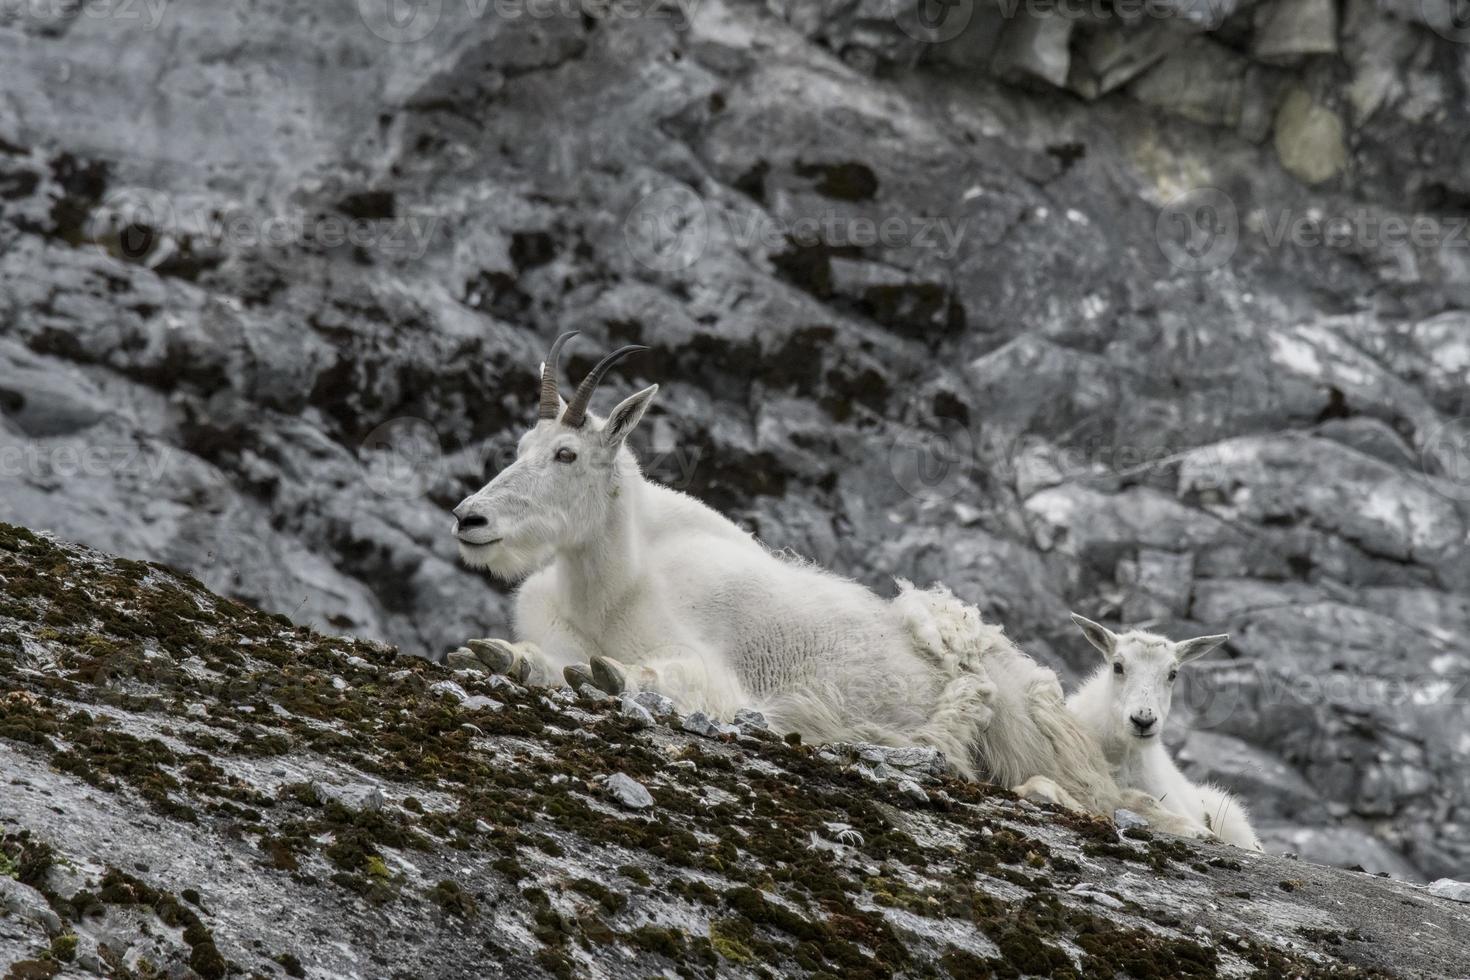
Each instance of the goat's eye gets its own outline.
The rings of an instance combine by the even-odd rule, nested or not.
[[[1175,681],[1178,675],[1178,670],[1171,670],[1168,675],[1168,680],[1171,682]]]
[[[1115,675],[1120,676],[1124,675],[1124,665],[1120,662],[1115,662],[1113,666],[1113,671]]]
[[[575,451],[569,448],[564,447],[558,449],[554,455],[555,462],[564,463],[569,463],[573,462],[577,459],[577,455]]]

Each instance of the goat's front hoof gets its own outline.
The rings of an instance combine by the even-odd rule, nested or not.
[[[567,684],[575,691],[580,691],[584,685],[597,686],[592,669],[588,664],[571,664],[563,668],[563,676]]]
[[[1218,840],[1217,835],[1208,828],[1189,818],[1169,816],[1162,816],[1149,820],[1150,829],[1157,832],[1192,840]]]
[[[593,685],[613,696],[623,694],[627,687],[627,668],[616,660],[602,656],[592,657],[590,666]]]
[[[524,686],[528,686],[532,683],[533,663],[527,656],[517,653],[512,664],[505,673],[512,680]],[[538,679],[535,683],[544,684],[546,680]]]
[[[468,647],[478,656],[480,660],[492,673],[505,674],[509,672],[519,657],[512,644],[502,639],[472,639],[467,641]]]
[[[1024,783],[1012,788],[1013,793],[1025,800],[1050,804],[1076,811],[1083,811],[1084,809],[1073,796],[1060,787],[1055,781],[1047,777],[1038,775],[1030,778]]]

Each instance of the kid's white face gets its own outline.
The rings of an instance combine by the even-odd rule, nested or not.
[[[1204,636],[1176,643],[1155,634],[1139,631],[1117,634],[1098,624],[1073,613],[1073,619],[1088,640],[1105,657],[1114,709],[1110,715],[1109,734],[1112,738],[1147,740],[1159,737],[1166,723],[1172,703],[1173,689],[1182,665],[1212,651],[1228,639],[1227,635]]]
[[[1110,660],[1110,672],[1116,709],[1113,718],[1114,734],[1143,740],[1155,738],[1161,734],[1170,710],[1174,683],[1177,677],[1179,666],[1172,643],[1155,638],[1125,634],[1117,638]]]

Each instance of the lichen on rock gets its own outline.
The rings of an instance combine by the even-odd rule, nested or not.
[[[466,699],[440,697],[449,670],[371,642],[321,635],[209,593],[195,581],[165,568],[106,556],[0,524],[1,635],[0,762],[7,780],[0,822],[0,882],[17,914],[0,920],[0,953],[19,972],[81,968],[119,974],[123,962],[200,975],[575,975],[595,971],[622,978],[665,969],[689,976],[853,975],[1010,976],[1437,975],[1469,956],[1470,910],[1407,884],[1115,827],[1107,821],[1023,803],[999,788],[950,779],[926,749],[806,745],[770,734],[747,715],[729,731],[687,732],[676,717],[626,718],[618,701],[492,683],[487,675],[457,675]],[[1433,945],[1412,938],[1427,922],[1443,937]],[[493,690],[501,709],[476,707]]]

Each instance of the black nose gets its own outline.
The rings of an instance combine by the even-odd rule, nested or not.
[[[480,515],[472,514],[457,518],[457,527],[462,530],[478,527],[482,527],[488,525],[488,519]]]
[[[1155,725],[1155,718],[1141,718],[1138,716],[1131,716],[1130,719],[1134,726],[1141,732],[1147,732]]]

